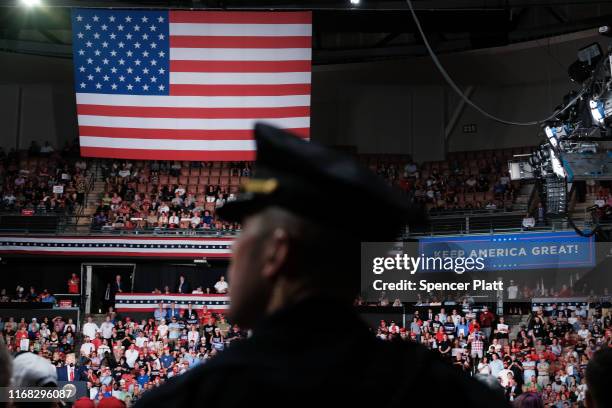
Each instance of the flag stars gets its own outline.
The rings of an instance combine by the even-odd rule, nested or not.
[[[81,49],[78,51],[79,55],[84,55],[85,53],[86,52],[82,49]]]
[[[99,73],[101,72],[101,67],[97,66],[95,69],[96,72]]]
[[[140,26],[138,25],[136,25],[132,28],[134,28],[134,31],[140,31]]]
[[[104,75],[103,78],[104,81],[108,81],[110,79],[108,75]]]
[[[86,30],[91,30],[91,25],[90,24],[86,24],[85,27]]]
[[[152,66],[156,66],[157,65],[157,61],[154,59],[150,61],[150,63]]]
[[[125,22],[130,23],[132,20],[131,16],[128,16],[125,18]]]
[[[96,83],[96,89],[101,89],[102,87],[102,83],[101,85],[98,81],[98,83]]]
[[[84,19],[83,18],[81,15],[78,15],[76,18],[77,21],[80,22]]]
[[[148,18],[145,16],[144,15],[141,19],[141,20],[143,23],[147,23],[148,22]]]
[[[117,54],[118,53],[114,50],[113,50],[110,52],[111,56],[115,57]]]
[[[94,15],[92,19],[93,19],[94,22],[98,22],[99,21],[99,17],[96,15]]]
[[[101,28],[104,32],[105,31],[107,30],[108,26],[104,24],[101,26]]]
[[[79,32],[77,35],[78,38],[81,39],[85,36],[84,35],[82,32]]]
[[[114,22],[116,18],[114,17],[116,16],[111,15],[110,17],[109,15],[109,20],[110,22]]]
[[[103,48],[107,48],[108,46],[108,42],[104,41],[102,44]]]
[[[123,42],[119,42],[118,45],[119,48],[124,48],[125,44]]]
[[[165,39],[165,35],[164,34],[160,34],[159,33],[158,38],[160,41]]]
[[[151,82],[155,83],[156,81],[157,83],[157,78],[154,76],[150,78]]]
[[[160,68],[158,71],[160,75],[163,75],[165,73],[165,69],[164,68]]]
[[[132,90],[133,88],[134,87],[130,84],[128,84],[127,87],[128,90]]]
[[[125,64],[125,60],[121,59],[118,61],[120,65],[124,65]]]
[[[79,71],[81,72],[85,72],[86,68],[84,66],[80,66],[82,67],[79,67]]]
[[[99,50],[95,50],[94,53],[96,56],[100,56],[101,52]]]
[[[102,61],[104,65],[108,65],[109,61],[107,58],[104,58]]]
[[[132,57],[133,53],[132,51],[127,51],[126,55],[128,56],[126,57]]]
[[[143,57],[146,58],[150,55],[149,54],[147,51],[144,51],[142,54]]]
[[[80,85],[81,88],[85,88],[86,86],[87,85],[83,82],[81,82]]]
[[[138,76],[137,76],[134,78],[135,82],[140,82],[141,80],[142,79]]]
[[[129,74],[132,74],[133,70],[130,66],[127,70],[128,75]]]
[[[130,40],[132,39],[132,35],[133,34],[129,33],[127,34],[126,35],[126,39]]]
[[[152,32],[155,32],[156,30],[156,26],[154,25],[152,25],[149,27]]]
[[[164,18],[161,16],[160,15],[157,19],[157,20],[159,23],[163,23],[164,22]]]
[[[138,42],[137,41],[134,45],[135,48],[140,48],[141,44]]]
[[[163,85],[159,85],[158,87],[159,91],[163,91],[165,88],[165,86]]]
[[[142,39],[144,40],[148,40],[148,35],[149,34],[145,33],[142,35]]]
[[[112,67],[111,69],[111,73],[117,73],[117,69],[116,67]]]
[[[92,64],[93,63],[93,59],[91,58],[89,58],[86,60],[88,64]]]
[[[120,82],[124,82],[125,80],[125,78],[122,74],[120,77],[119,75],[119,80]]]
[[[158,46],[157,45],[155,42],[151,42],[153,43],[150,43],[150,47],[154,49]]]
[[[158,54],[159,57],[162,58],[165,56],[165,52],[164,51],[160,51]]]
[[[120,24],[120,25],[117,26],[117,28],[119,31],[123,31],[124,27],[124,26]]]
[[[92,81],[94,78],[94,76],[90,74],[87,76],[88,80]]]
[[[148,74],[149,72],[148,68],[144,68],[143,70],[143,74]]]
[[[148,91],[149,87],[149,86],[145,84],[146,85],[142,85],[144,86],[142,87],[144,91]]]
[[[111,33],[109,36],[111,40],[112,38],[112,40],[116,39],[116,35],[115,33]]]
[[[114,90],[118,89],[117,88],[117,86],[114,82],[112,85],[111,83],[111,88]]]
[[[136,66],[140,66],[141,62],[139,59],[136,59],[134,62]]]
[[[92,43],[91,41],[87,41],[86,43],[86,47],[92,47]]]

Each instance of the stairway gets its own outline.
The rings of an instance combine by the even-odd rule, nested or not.
[[[529,202],[536,184],[527,182],[523,182],[521,185],[517,195],[516,194],[515,199],[513,205],[513,211],[519,211],[527,213],[529,206]]]
[[[81,217],[79,217],[78,225],[89,225],[91,222],[91,218],[95,213],[97,207],[104,192],[105,187],[105,183],[102,178],[101,170],[100,166],[94,164],[94,180],[92,188],[87,195],[85,206],[83,213]]]

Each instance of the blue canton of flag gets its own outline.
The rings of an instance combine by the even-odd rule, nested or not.
[[[73,41],[73,51],[76,91],[82,93],[153,95],[169,95],[169,24],[167,11],[109,10],[97,9],[74,9],[72,13]]]

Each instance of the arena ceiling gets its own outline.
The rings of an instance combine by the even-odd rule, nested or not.
[[[133,1],[111,0],[100,1],[78,0],[42,0],[44,7],[25,8],[19,0],[2,2],[0,9],[0,51],[71,58],[71,40],[69,7],[160,8],[224,9],[231,10],[280,10],[313,9],[313,62],[317,65],[403,58],[425,55],[426,51],[404,0],[389,0],[385,1],[363,0],[355,7],[347,0],[321,0],[299,1],[265,0],[164,0]],[[501,46],[571,33],[612,23],[612,1],[499,0],[412,0],[431,43],[440,54]]]

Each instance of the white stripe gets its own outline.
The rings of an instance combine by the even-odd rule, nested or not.
[[[147,139],[147,140],[132,138],[93,137],[80,135],[80,146],[85,147],[116,148],[131,149],[167,150],[169,152],[173,150],[200,151],[252,151],[256,148],[254,140],[188,140],[166,139]]]
[[[172,47],[170,50],[170,60],[175,61],[179,60],[184,61],[190,60],[199,61],[285,61],[294,60],[303,61],[311,59],[311,48],[280,48],[276,49],[268,48],[259,49],[239,48],[176,48]]]
[[[130,95],[98,94],[88,93],[76,93],[77,104],[86,104],[110,106],[134,106],[157,107],[181,107],[214,108],[284,107],[303,106],[310,106],[310,95],[265,96],[184,96]]]
[[[40,243],[49,244],[60,243],[97,244],[151,244],[168,245],[172,244],[177,245],[221,245],[232,244],[233,240],[219,240],[203,238],[202,239],[188,238],[184,240],[172,240],[160,238],[147,240],[131,237],[122,239],[120,238],[109,238],[101,237],[94,239],[64,238],[60,237],[48,238],[44,238],[0,237],[1,241],[16,242]]]
[[[226,24],[204,23],[170,23],[169,32],[171,36],[234,36],[238,37],[253,36],[266,36],[270,37],[281,36],[312,36],[312,24]]]
[[[44,247],[13,245],[3,245],[0,250],[0,254],[4,251],[27,251],[46,252],[50,253],[57,252],[72,252],[76,254],[84,252],[104,253],[108,252],[125,253],[132,253],[136,254],[145,253],[166,255],[173,254],[191,254],[195,253],[210,254],[230,254],[230,249],[206,249],[172,248],[121,248],[115,247],[111,248],[107,247]]]
[[[205,84],[209,85],[229,84],[233,85],[237,84],[248,85],[256,84],[256,85],[279,84],[307,84],[311,83],[311,73],[307,72],[266,73],[211,73],[189,72],[170,72],[170,84]]]
[[[310,117],[304,117],[272,118],[270,119],[257,118],[237,119],[195,119],[173,118],[150,118],[128,117],[112,117],[92,115],[78,115],[78,120],[79,126],[92,126],[122,128],[155,129],[168,129],[185,130],[189,129],[204,130],[252,130],[257,122],[265,122],[277,127],[284,128],[307,128],[310,124]]]

